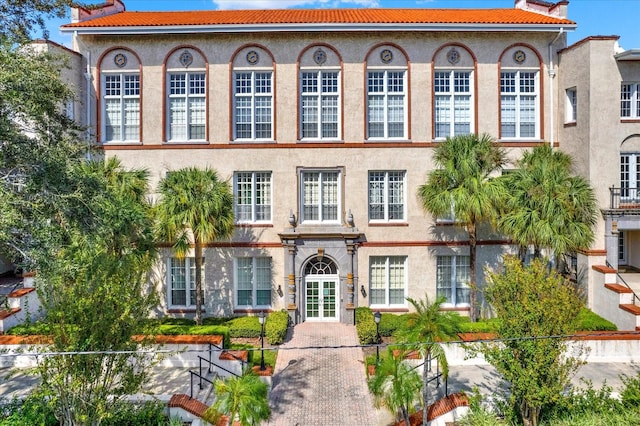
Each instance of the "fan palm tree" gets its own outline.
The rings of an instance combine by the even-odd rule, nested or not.
[[[207,416],[212,410],[211,416],[215,418],[215,412],[228,416],[229,424],[234,424],[235,421],[239,421],[241,425],[255,425],[269,418],[271,413],[268,403],[268,386],[261,379],[250,370],[247,370],[242,376],[236,377],[231,377],[225,380],[217,379],[214,385],[216,397],[216,401],[213,406],[207,410]]]
[[[398,332],[399,341],[409,343],[409,347],[417,349],[423,359],[422,388],[423,418],[423,424],[427,425],[427,414],[429,403],[428,380],[428,371],[431,360],[435,360],[440,368],[444,379],[448,376],[448,364],[443,346],[439,343],[456,336],[459,330],[459,314],[441,311],[441,306],[445,301],[444,297],[437,298],[432,304],[426,294],[424,300],[407,299],[414,308],[414,312],[410,313],[406,326]]]
[[[505,189],[492,175],[501,169],[506,162],[504,150],[497,146],[489,135],[480,135],[471,134],[451,137],[439,144],[434,153],[434,161],[437,167],[428,174],[427,182],[419,187],[418,195],[424,210],[438,217],[454,214],[456,223],[464,227],[468,233],[469,239],[470,273],[470,300],[471,308],[470,315],[471,321],[476,321],[478,308],[477,303],[476,268],[477,224],[492,220],[496,217],[497,208],[503,200]]]
[[[504,210],[497,222],[497,226],[500,231],[510,236],[521,248],[521,255],[526,252],[527,247],[534,246],[534,257],[540,258],[542,249],[547,249],[558,259],[561,254],[588,248],[595,238],[593,228],[597,219],[597,204],[593,189],[585,179],[571,174],[571,156],[561,151],[552,149],[549,145],[541,145],[524,154],[518,164],[519,168],[513,172],[505,175],[500,180],[508,191]]]
[[[374,397],[374,401],[376,408],[385,407],[394,415],[397,421],[404,420],[406,425],[410,425],[409,416],[409,409],[420,401],[420,396],[421,378],[417,371],[411,366],[404,361],[404,353],[394,356],[392,348],[387,348],[387,355],[381,359],[381,363],[376,366],[375,375],[369,379],[368,384],[370,390]]]
[[[159,188],[161,198],[157,206],[158,233],[160,238],[172,243],[177,256],[185,256],[189,250],[193,240],[195,261],[195,279],[196,309],[195,320],[198,325],[202,325],[202,308],[203,302],[202,279],[203,247],[207,242],[229,238],[232,234],[234,229],[233,198],[232,191],[228,182],[220,180],[216,171],[208,168],[202,169],[192,167],[170,172],[160,183]]]

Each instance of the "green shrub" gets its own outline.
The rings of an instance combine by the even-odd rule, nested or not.
[[[0,399],[0,426],[30,426],[34,425],[49,426],[57,426],[59,423],[55,417],[53,408],[46,398],[40,395],[35,392],[22,401],[15,399],[8,401]]]
[[[244,316],[240,317],[234,318],[228,321],[228,324],[230,332],[230,336],[233,338],[253,338],[260,337],[261,331],[261,327],[259,320],[257,316]]]
[[[617,330],[616,325],[609,321],[601,317],[585,307],[583,307],[580,312],[578,316],[578,330],[585,331],[613,331]]]
[[[154,426],[167,424],[168,419],[164,412],[165,404],[159,401],[148,401],[138,404],[123,402],[118,403],[113,406],[106,418],[102,420],[101,425],[106,426],[118,426],[126,424],[140,426]]]
[[[269,344],[274,345],[279,345],[283,343],[286,337],[289,325],[289,314],[285,309],[270,313],[265,324],[265,335]]]
[[[44,320],[40,320],[32,323],[27,323],[19,324],[6,331],[6,334],[23,336],[30,335],[46,335],[50,334],[50,329],[48,324]]]
[[[405,314],[403,315],[399,315],[388,313],[382,313],[379,327],[379,331],[380,335],[386,337],[393,336],[396,331],[401,328],[405,325],[409,317]]]
[[[640,407],[640,372],[634,377],[629,377],[625,375],[621,375],[621,379],[624,385],[624,388],[621,393],[621,398],[622,402],[627,408]]]
[[[365,345],[378,343],[378,337],[376,331],[376,326],[372,311],[369,307],[358,307],[355,312],[356,322],[356,328],[360,344]]]
[[[499,319],[495,318],[474,322],[471,322],[468,317],[461,317],[461,321],[459,322],[460,328],[461,333],[495,333],[497,329],[499,323]]]

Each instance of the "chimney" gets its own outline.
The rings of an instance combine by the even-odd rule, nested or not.
[[[566,19],[568,16],[568,7],[569,1],[563,0],[556,3],[539,0],[515,0],[515,8],[529,11],[560,19]]]
[[[72,23],[76,23],[114,14],[125,11],[126,9],[123,0],[105,0],[105,2],[99,5],[84,7],[71,7],[71,13]]]

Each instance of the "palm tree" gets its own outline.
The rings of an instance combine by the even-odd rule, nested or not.
[[[399,341],[409,343],[409,347],[413,347],[417,349],[423,359],[422,388],[423,416],[423,424],[427,425],[427,415],[429,403],[428,382],[428,371],[431,360],[435,360],[440,368],[444,379],[448,377],[448,365],[444,349],[440,343],[454,337],[459,330],[459,314],[441,311],[441,306],[445,301],[444,297],[437,298],[432,304],[426,294],[424,300],[407,299],[416,311],[409,314],[409,319],[403,329],[398,332]]]
[[[404,420],[406,425],[410,425],[409,416],[409,409],[415,405],[420,399],[421,378],[416,370],[405,362],[404,352],[395,357],[392,348],[387,348],[387,355],[381,359],[381,363],[376,366],[375,375],[370,378],[368,384],[370,390],[374,397],[374,401],[376,408],[385,407],[394,415],[397,421]]]
[[[489,135],[480,135],[471,134],[449,137],[434,150],[434,161],[437,167],[428,174],[427,182],[419,187],[418,194],[424,210],[438,217],[448,216],[453,212],[456,222],[465,228],[469,236],[470,274],[470,300],[471,308],[470,315],[471,321],[476,321],[477,317],[476,257],[477,229],[478,224],[495,218],[497,209],[504,197],[504,187],[491,175],[501,169],[506,162],[504,150],[497,146]]]
[[[216,401],[213,406],[207,410],[207,416],[212,410],[211,417],[215,418],[215,413],[219,413],[228,416],[229,424],[234,424],[235,421],[239,421],[241,425],[255,425],[269,418],[271,413],[268,403],[268,387],[261,379],[250,370],[247,370],[242,376],[236,377],[231,377],[225,380],[217,379],[214,384],[216,397]]]
[[[203,247],[207,242],[229,238],[234,231],[233,196],[229,183],[220,180],[216,171],[208,168],[202,169],[191,167],[168,173],[158,186],[161,196],[157,209],[158,229],[159,237],[173,244],[173,248],[178,256],[184,256],[189,250],[193,239],[195,262],[195,277],[196,309],[195,320],[198,325],[202,325],[202,308],[203,302],[202,279]]]
[[[540,258],[542,249],[548,249],[558,259],[562,254],[588,248],[594,239],[593,227],[597,219],[597,204],[593,190],[584,178],[571,175],[571,156],[561,151],[555,150],[548,145],[541,145],[524,154],[518,164],[519,168],[513,172],[505,175],[500,179],[507,191],[507,199],[504,210],[497,222],[498,229],[512,238],[521,248],[521,257],[529,245],[534,247],[534,257]]]

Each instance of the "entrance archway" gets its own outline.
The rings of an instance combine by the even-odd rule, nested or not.
[[[325,257],[316,257],[309,260],[304,270],[304,293],[305,321],[329,321],[336,322],[340,320],[340,283],[337,265],[332,260]]]

